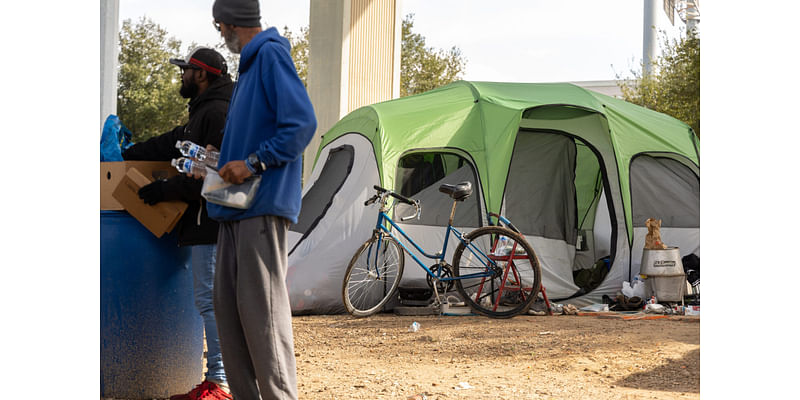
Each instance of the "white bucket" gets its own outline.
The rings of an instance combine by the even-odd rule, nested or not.
[[[650,282],[651,291],[656,297],[658,301],[664,301],[677,302],[682,300],[685,293],[686,285],[686,278],[681,259],[679,248],[675,247],[671,247],[666,249],[645,249],[643,250],[640,274],[647,276],[647,282]]]

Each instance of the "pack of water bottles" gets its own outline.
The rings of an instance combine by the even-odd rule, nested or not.
[[[179,171],[185,173],[203,177],[207,175],[206,167],[216,171],[219,158],[219,152],[215,151],[210,151],[188,140],[180,141],[176,142],[175,147],[179,150],[183,157],[176,159],[172,159],[171,164]]]
[[[235,208],[246,209],[251,205],[261,181],[261,176],[252,176],[240,184],[234,184],[224,181],[217,172],[219,157],[219,152],[208,150],[190,141],[177,141],[176,146],[184,157],[172,160],[172,165],[181,172],[204,178],[201,194],[206,200],[212,203]]]

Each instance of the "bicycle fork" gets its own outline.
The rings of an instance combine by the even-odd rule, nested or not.
[[[376,240],[374,242],[374,246],[369,246],[371,247],[368,251],[367,260],[368,266],[367,271],[367,275],[369,279],[380,280],[379,261],[379,256],[381,247],[382,239],[382,233],[377,229],[373,231],[373,236]],[[373,260],[373,268],[369,268],[369,260]],[[374,258],[372,253],[374,250]]]

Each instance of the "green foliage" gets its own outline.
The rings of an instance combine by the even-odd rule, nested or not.
[[[169,63],[169,58],[182,58],[179,54],[181,42],[172,37],[167,38],[167,32],[151,20],[144,17],[135,25],[128,19],[123,22],[120,32],[117,114],[122,122],[132,131],[134,142],[139,142],[158,135],[187,122],[188,116],[186,105],[188,101],[179,95],[181,69]]]
[[[462,56],[460,49],[454,45],[449,51],[427,47],[423,36],[413,32],[413,14],[407,14],[402,22],[401,67],[401,76],[400,93],[401,97],[422,93],[460,79],[466,65],[466,61]]]
[[[296,37],[285,25],[283,35],[291,44],[291,56],[295,64],[298,75],[305,86],[307,87],[308,61],[309,48],[308,44],[309,34],[309,27],[300,27],[300,34]]]
[[[643,74],[637,71],[632,71],[634,79],[620,82],[620,87],[625,100],[674,117],[691,126],[697,136],[700,137],[700,40],[694,31],[690,31],[683,37],[670,41],[664,36],[662,55],[653,62],[651,74]]]

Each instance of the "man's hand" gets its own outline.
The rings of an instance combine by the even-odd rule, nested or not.
[[[145,203],[150,205],[154,205],[164,200],[164,196],[163,185],[164,181],[157,180],[142,187],[138,191],[138,195]]]
[[[244,180],[252,176],[252,172],[247,167],[244,160],[235,160],[229,162],[219,170],[219,175],[224,181],[236,184],[240,184],[244,182]]]

